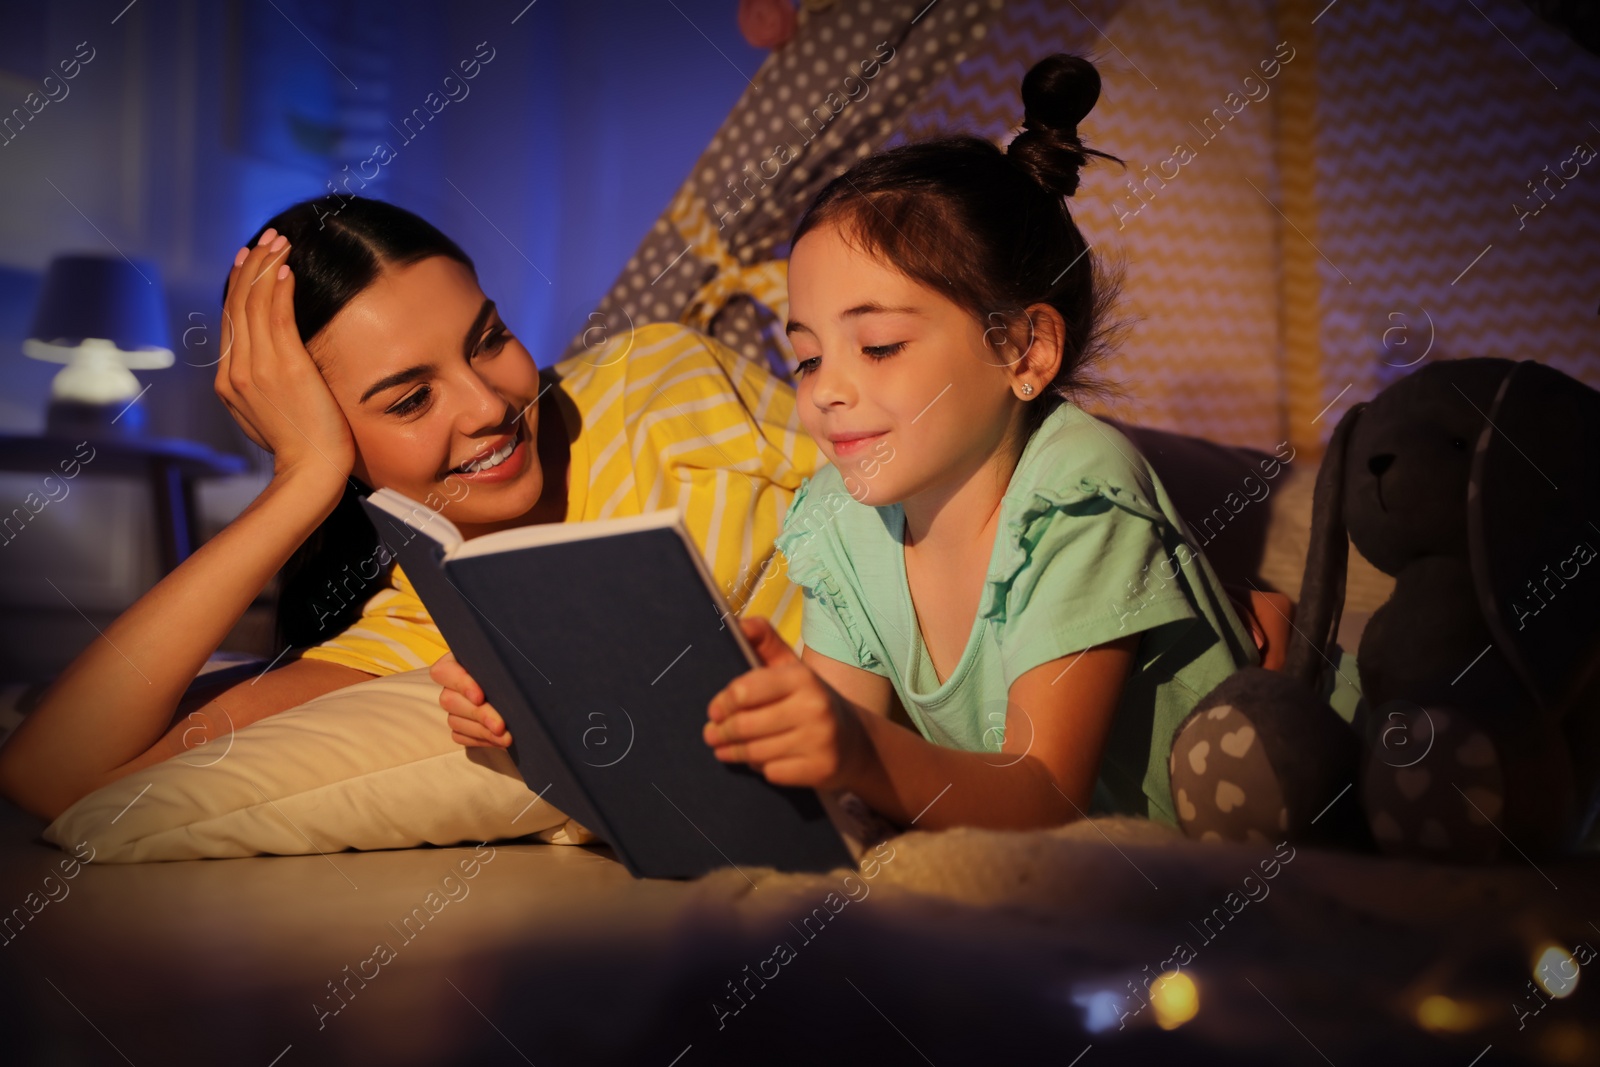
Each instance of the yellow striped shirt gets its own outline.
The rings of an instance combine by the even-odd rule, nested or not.
[[[799,423],[793,389],[758,362],[739,356],[715,340],[675,323],[639,327],[598,352],[572,357],[551,368],[581,415],[583,428],[572,443],[566,522],[603,519],[676,506],[735,612],[768,617],[792,647],[800,640],[802,596],[788,580],[784,558],[773,545],[796,489],[824,462],[816,445]],[[338,663],[378,676],[430,665],[449,649],[399,565],[394,566],[388,586],[369,597],[357,622],[331,640],[304,650],[301,657]]]

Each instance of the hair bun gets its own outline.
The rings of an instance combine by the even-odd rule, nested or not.
[[[1082,57],[1063,53],[1047,57],[1032,67],[1023,80],[1021,92],[1025,110],[1025,122],[1037,123],[1075,135],[1076,127],[1091,111],[1098,99],[1101,89],[1101,80],[1094,63]]]
[[[1082,57],[1063,53],[1052,55],[1035,64],[1024,77],[1021,88],[1024,111],[1022,130],[1012,141],[1007,152],[1035,181],[1060,196],[1073,196],[1079,184],[1079,171],[1091,155],[1105,155],[1083,146],[1076,127],[1091,112],[1100,95],[1101,79],[1093,63]]]

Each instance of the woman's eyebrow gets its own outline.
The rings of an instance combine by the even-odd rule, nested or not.
[[[406,384],[435,370],[433,364],[418,364],[388,375],[371,385],[361,396],[360,402],[364,403],[379,393],[394,386]],[[495,309],[494,301],[486,298],[477,315],[465,334],[463,352],[464,358],[470,359],[477,340]]]
[[[433,372],[434,368],[432,364],[419,364],[388,375],[376,382],[365,391],[360,398],[360,402],[364,403],[375,395],[395,386],[405,384]]]

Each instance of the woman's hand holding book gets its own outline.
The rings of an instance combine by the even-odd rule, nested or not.
[[[453,653],[446,653],[430,668],[430,678],[442,687],[439,702],[447,713],[453,740],[466,747],[510,747],[512,738],[501,716],[486,700],[482,689],[456,659]]]

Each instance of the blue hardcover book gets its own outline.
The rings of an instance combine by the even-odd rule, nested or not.
[[[769,866],[788,871],[822,871],[855,864],[860,852],[885,836],[888,827],[852,796],[828,796],[811,789],[774,786],[747,765],[721,763],[701,738],[709,700],[733,679],[759,663],[675,509],[619,519],[520,527],[466,540],[444,516],[392,490],[382,488],[362,501],[382,540],[393,551],[450,647],[503,717],[514,739],[509,752],[530,789],[605,840],[635,877],[694,877],[723,866]]]

